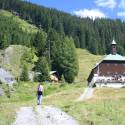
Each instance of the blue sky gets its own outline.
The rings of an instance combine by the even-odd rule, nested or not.
[[[59,10],[63,10],[62,11],[70,13],[81,17],[89,17],[94,19],[98,17],[99,18],[119,18],[123,20],[125,20],[125,0],[30,0],[30,2],[45,6],[46,7],[55,8]]]

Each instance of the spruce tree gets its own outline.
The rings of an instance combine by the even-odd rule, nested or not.
[[[37,32],[34,42],[34,45],[37,49],[39,57],[40,56],[42,56],[44,51],[45,51],[45,46],[47,42],[47,34],[43,31],[41,30]]]
[[[78,60],[75,47],[73,39],[70,37],[71,38],[65,37],[64,42],[63,40],[63,45],[62,49],[63,48],[61,57],[62,61],[61,68],[63,68],[63,74],[65,78],[66,81],[70,83],[74,82],[74,80],[78,73],[78,68],[79,70],[78,65]]]
[[[47,57],[40,57],[36,65],[35,69],[36,75],[35,80],[39,81],[40,82],[46,81],[49,80],[49,67],[48,62],[46,58]]]
[[[63,38],[59,40],[59,38],[56,42],[55,40],[52,47],[53,52],[52,50],[53,54],[52,58],[53,62],[52,60],[52,66],[53,70],[59,71],[58,72],[60,76],[63,75],[64,75],[66,82],[72,83],[77,75],[78,71],[78,61],[75,47],[73,39],[68,37],[65,37]]]

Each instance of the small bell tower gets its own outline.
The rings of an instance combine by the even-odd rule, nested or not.
[[[116,43],[114,39],[113,40],[111,46],[111,54],[116,55],[117,54]]]

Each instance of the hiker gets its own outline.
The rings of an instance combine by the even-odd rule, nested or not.
[[[40,105],[42,104],[43,92],[43,88],[42,84],[39,84],[37,88],[37,104]]]

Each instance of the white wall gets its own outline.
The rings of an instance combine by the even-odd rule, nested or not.
[[[116,88],[120,88],[125,87],[125,83],[95,83],[96,85],[96,87],[107,87]]]

